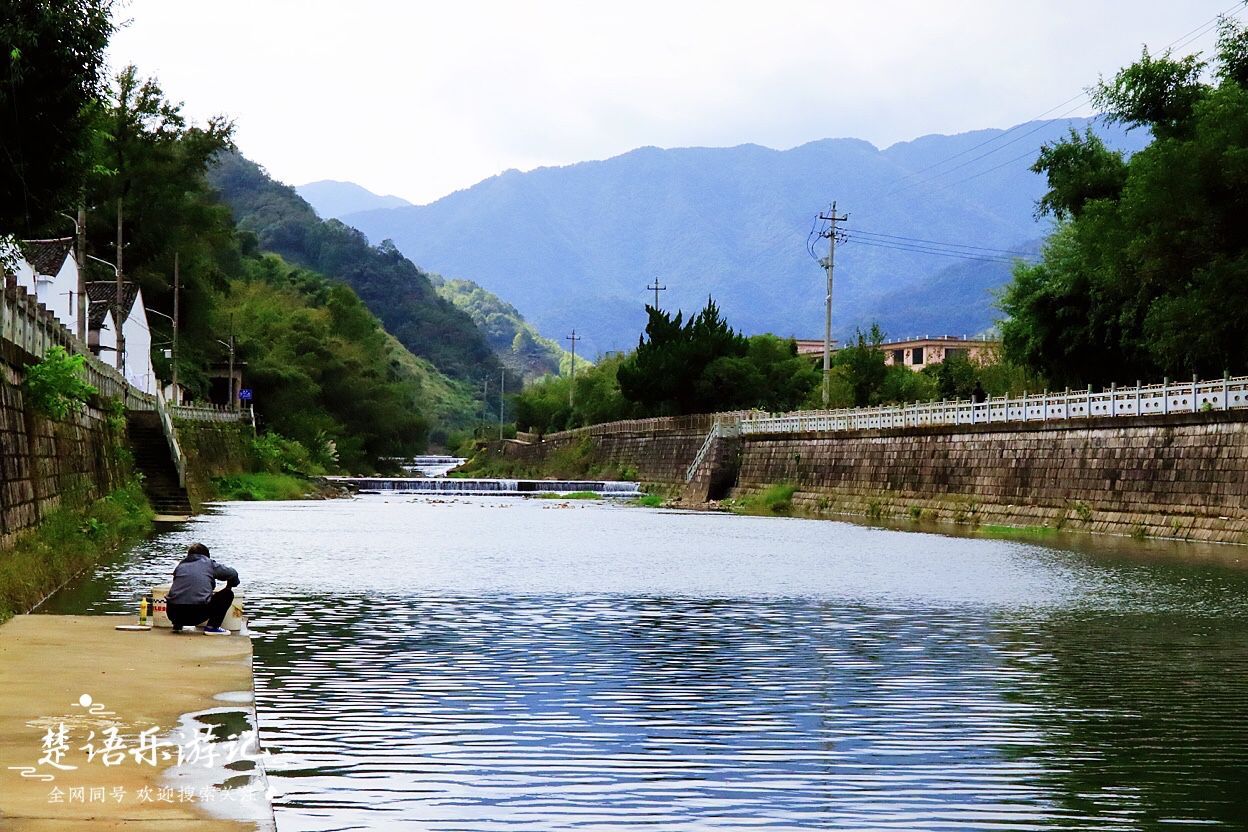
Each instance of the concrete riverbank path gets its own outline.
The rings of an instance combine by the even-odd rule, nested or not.
[[[273,824],[262,764],[255,758],[250,639],[243,637],[206,637],[196,631],[175,636],[168,630],[121,632],[114,626],[133,622],[130,617],[29,615],[16,617],[0,627],[0,828],[12,832],[131,829],[197,831],[272,829]]]

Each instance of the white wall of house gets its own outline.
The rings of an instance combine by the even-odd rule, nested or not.
[[[58,273],[52,276],[35,274],[32,266],[24,258],[18,258],[14,266],[14,273],[18,284],[52,312],[59,321],[73,333],[77,334],[78,265],[72,256],[66,256]]]
[[[154,394],[158,385],[151,358],[151,335],[141,290],[133,303],[129,315],[122,326],[125,339],[124,372],[129,383],[144,392]]]
[[[34,294],[36,291],[36,284],[34,276],[33,268],[25,259],[18,256],[12,267],[13,272],[16,277],[18,285],[23,288],[29,293]]]
[[[71,333],[77,334],[78,318],[78,267],[74,257],[70,256],[65,259],[59,272],[49,280],[40,280],[38,298]]]
[[[98,338],[99,357],[105,364],[116,367],[116,357],[115,352],[117,339],[116,338],[113,315],[110,311],[105,317],[97,333]]]

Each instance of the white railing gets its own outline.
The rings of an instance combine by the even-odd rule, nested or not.
[[[716,419],[696,455],[692,463],[688,466],[686,474],[686,482],[692,481],[698,469],[702,464],[706,456],[717,439],[740,436],[742,422],[739,414],[729,414],[724,418]]]
[[[980,403],[961,400],[821,411],[807,411],[782,414],[749,414],[740,420],[741,432],[747,434],[810,432],[912,427],[935,425],[966,425],[1187,413],[1248,408],[1248,377],[1226,378],[1213,381],[1171,382],[1122,388],[1115,387],[1096,393],[1090,387],[1085,391],[992,398]]]
[[[192,404],[188,405],[170,405],[169,409],[173,418],[191,421],[212,422],[236,422],[245,421],[251,418],[248,412],[224,406],[207,404]]]
[[[159,416],[178,475],[179,485],[185,488],[186,482],[186,462],[177,437],[176,430],[162,391],[158,385],[155,398],[156,410]]]

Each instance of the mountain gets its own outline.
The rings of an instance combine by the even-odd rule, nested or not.
[[[208,179],[232,211],[240,229],[255,235],[257,247],[349,285],[403,346],[450,377],[465,381],[497,376],[502,365],[468,314],[438,295],[426,274],[389,244],[373,247],[361,233],[335,220],[320,220],[310,205],[290,187],[272,180],[260,166],[236,153],[220,154]]]
[[[806,250],[813,216],[835,198],[838,211],[850,213],[846,230],[1011,250],[1045,236],[1047,224],[1034,218],[1035,202],[1044,190],[1043,178],[1027,169],[1041,144],[1093,125],[1086,119],[1064,119],[950,136],[932,135],[882,149],[857,139],[825,139],[782,151],[749,144],[730,148],[638,149],[614,158],[526,172],[509,171],[429,204],[348,214],[343,220],[375,240],[391,239],[402,252],[432,271],[465,276],[520,308],[542,333],[583,333],[586,355],[633,347],[645,321],[646,285],[657,277],[668,287],[659,304],[694,312],[713,294],[730,323],[745,331],[818,338],[823,328],[824,273]],[[837,249],[834,327],[839,338],[876,320],[888,332],[984,330],[996,317],[987,291],[1008,280],[1009,265],[957,260],[877,244],[888,239],[862,236]],[[1094,124],[1112,146],[1131,151],[1146,144],[1148,136]]]
[[[347,214],[371,210],[404,207],[412,205],[402,198],[390,195],[384,196],[376,194],[354,183],[334,180],[323,180],[296,186],[295,191],[314,208],[319,217],[326,219],[340,219]]]
[[[550,374],[559,374],[563,362],[571,360],[571,355],[556,342],[543,336],[529,324],[515,307],[471,281],[460,279],[447,279],[432,273],[430,279],[439,295],[469,314],[505,366],[512,372],[528,381]],[[578,355],[577,366],[583,363]]]

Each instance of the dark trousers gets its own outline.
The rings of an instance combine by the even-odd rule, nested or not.
[[[234,599],[234,594],[230,588],[226,588],[213,594],[210,600],[205,604],[167,604],[167,614],[174,627],[195,626],[205,623],[208,627],[219,628],[223,621]]]

